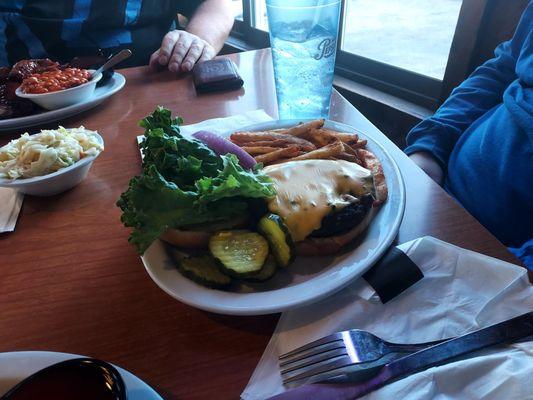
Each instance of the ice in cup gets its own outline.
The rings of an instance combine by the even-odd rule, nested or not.
[[[297,0],[293,1],[277,0],[266,0],[268,18],[279,115],[279,119],[316,118],[328,118],[333,80],[341,4],[341,0]]]

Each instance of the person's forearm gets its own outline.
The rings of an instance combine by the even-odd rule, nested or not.
[[[187,31],[198,36],[209,43],[215,49],[217,53],[221,50],[232,28],[234,20],[231,10],[231,4],[230,0],[205,0],[198,8],[190,20],[185,29]]]
[[[433,180],[440,185],[442,185],[444,180],[444,172],[442,168],[437,161],[432,155],[431,153],[423,152],[417,152],[410,155],[410,159],[416,164]]]

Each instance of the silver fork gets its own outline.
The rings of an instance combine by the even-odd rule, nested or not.
[[[343,368],[356,366],[361,371],[366,367],[374,367],[389,361],[401,354],[412,353],[442,342],[444,340],[413,344],[400,344],[388,342],[366,331],[354,329],[335,333],[307,344],[301,347],[280,356],[279,361],[283,383],[290,386],[297,384],[311,383],[310,378],[314,382],[326,379],[330,372]],[[383,358],[383,363],[378,362]],[[331,373],[329,377],[334,377]]]

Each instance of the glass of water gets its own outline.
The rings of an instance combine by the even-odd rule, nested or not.
[[[266,0],[267,12],[268,19],[277,97],[279,118],[286,119],[327,118],[329,114],[329,109],[333,80],[341,4],[341,0]]]

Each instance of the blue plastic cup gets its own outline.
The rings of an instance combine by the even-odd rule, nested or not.
[[[328,118],[329,110],[334,73],[341,4],[341,0],[266,0],[268,18],[279,115],[280,119]]]

